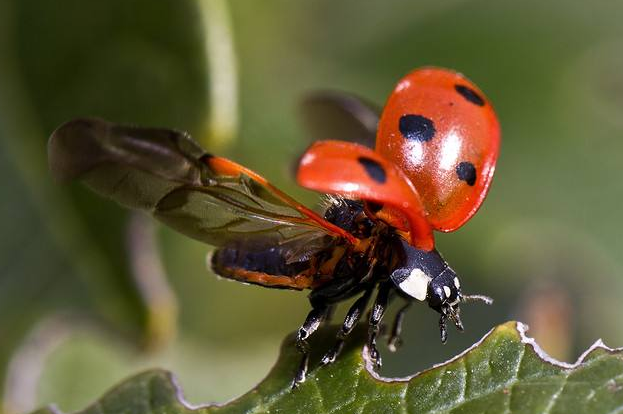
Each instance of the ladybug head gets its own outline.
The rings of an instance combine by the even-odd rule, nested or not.
[[[402,241],[404,255],[404,259],[400,265],[393,270],[390,277],[399,290],[410,297],[422,301],[426,301],[430,307],[440,313],[440,327],[441,341],[445,344],[447,337],[446,322],[451,320],[459,331],[463,331],[463,325],[460,316],[460,306],[462,302],[478,300],[488,304],[492,304],[492,298],[480,295],[463,295],[460,286],[460,281],[454,270],[450,267],[437,250],[427,251],[417,249]]]
[[[460,282],[458,276],[450,267],[447,267],[438,275],[429,281],[427,291],[426,300],[431,308],[442,314],[442,319],[451,319],[459,330],[463,331],[463,326],[460,317],[460,310],[459,305],[462,300],[462,296],[460,288]],[[442,341],[445,342],[445,337],[442,330]]]

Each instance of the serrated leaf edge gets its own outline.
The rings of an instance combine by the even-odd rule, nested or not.
[[[508,331],[517,336],[522,344],[531,347],[542,361],[566,370],[578,368],[591,353],[599,349],[609,353],[623,352],[623,348],[610,348],[600,339],[596,340],[590,347],[581,354],[575,363],[568,363],[560,361],[550,356],[537,344],[535,340],[527,335],[528,326],[522,322],[512,321],[494,327],[478,341],[464,351],[442,363],[435,364],[429,368],[404,377],[384,377],[375,372],[373,368],[373,362],[369,359],[367,346],[363,345],[361,353],[365,369],[375,380],[387,383],[407,383],[419,376],[431,371],[447,365],[464,357],[477,348],[497,331]],[[175,399],[187,410],[198,410],[223,407],[238,400],[248,393],[240,395],[222,403],[210,403],[192,404],[186,400],[181,386],[175,374],[163,369],[152,369],[134,375],[122,382],[130,381],[134,377],[138,377],[147,373],[159,373],[166,377],[170,383],[174,392]],[[53,414],[66,414],[53,403],[46,407]],[[99,400],[116,389],[119,384],[106,391]],[[260,383],[261,383],[272,374],[272,369]]]
[[[531,347],[539,357],[543,361],[555,366],[565,369],[574,369],[580,366],[590,354],[596,350],[600,349],[611,354],[619,352],[623,352],[623,347],[616,348],[612,348],[606,345],[601,338],[597,340],[579,356],[575,363],[569,363],[558,360],[552,357],[540,347],[534,338],[527,336],[526,332],[530,328],[525,324],[520,322],[516,322],[516,329],[519,333],[522,343]]]
[[[497,326],[488,331],[481,339],[460,353],[444,362],[435,364],[426,369],[404,377],[390,377],[382,376],[375,371],[374,366],[374,362],[370,360],[367,345],[362,348],[362,356],[366,371],[375,379],[382,382],[389,383],[402,382],[406,383],[425,373],[448,365],[464,357],[477,348],[493,334],[497,331],[510,329],[517,333],[521,343],[532,348],[539,358],[544,362],[563,369],[568,370],[578,368],[593,351],[600,349],[610,353],[623,352],[623,347],[617,348],[608,347],[601,339],[597,340],[579,356],[575,363],[569,363],[558,360],[552,357],[538,345],[535,339],[526,335],[529,329],[528,325],[518,321],[512,321]]]

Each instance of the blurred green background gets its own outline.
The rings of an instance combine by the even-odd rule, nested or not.
[[[223,0],[0,0],[0,399],[6,412],[20,412],[55,401],[63,411],[82,408],[119,380],[139,370],[159,366],[176,372],[189,402],[225,401],[242,393],[264,377],[277,356],[280,340],[302,322],[308,309],[304,293],[265,289],[217,280],[205,268],[206,247],[97,198],[79,185],[55,184],[48,175],[45,148],[47,137],[60,124],[77,116],[95,115],[119,122],[186,129],[207,146],[255,170],[311,206],[318,197],[295,186],[289,170],[293,158],[307,145],[297,115],[297,103],[306,91],[330,88],[352,91],[381,105],[399,78],[413,68],[425,65],[445,66],[463,72],[485,91],[498,111],[503,130],[502,150],[491,192],[479,213],[457,233],[438,235],[438,247],[459,274],[465,291],[490,294],[497,300],[492,308],[476,305],[463,307],[467,333],[451,331],[448,345],[439,347],[437,317],[423,305],[414,306],[406,318],[404,348],[391,356],[384,347],[385,375],[406,375],[448,358],[475,342],[494,325],[516,317],[532,326],[530,332],[552,355],[570,361],[600,336],[611,346],[623,346],[623,219],[623,2],[564,0],[551,1],[470,0],[422,1],[321,0],[308,2]]]

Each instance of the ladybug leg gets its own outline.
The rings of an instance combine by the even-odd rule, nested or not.
[[[370,360],[375,363],[376,369],[380,369],[382,363],[380,355],[376,346],[376,342],[379,331],[379,327],[389,302],[389,295],[393,287],[392,281],[385,281],[380,284],[377,295],[370,314],[369,321],[368,344],[367,344]]]
[[[301,362],[299,366],[292,384],[292,388],[296,388],[300,384],[305,381],[308,369],[309,357],[309,345],[307,341],[310,336],[315,332],[330,312],[332,307],[327,303],[322,302],[316,304],[307,316],[305,321],[298,331],[296,342],[297,347],[302,356]]]
[[[365,310],[369,302],[372,293],[372,289],[368,289],[361,297],[356,300],[347,313],[343,323],[337,334],[337,339],[335,345],[322,357],[320,364],[323,365],[327,365],[334,362],[342,349],[346,338],[357,324]]]
[[[336,306],[330,306],[327,312],[323,322],[326,324],[330,324],[334,316],[335,312]]]
[[[406,313],[411,306],[413,301],[407,301],[407,303],[400,308],[395,317],[392,328],[390,336],[388,340],[388,348],[390,352],[395,352],[402,344],[401,334],[404,317]]]
[[[445,344],[447,340],[447,327],[446,329],[447,316],[443,313],[440,317],[439,323],[440,333],[440,338],[442,343]]]

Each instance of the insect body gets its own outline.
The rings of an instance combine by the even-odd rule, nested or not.
[[[95,119],[77,119],[61,126],[50,136],[49,159],[52,172],[60,179],[81,178],[91,189],[128,207],[148,211],[165,224],[193,238],[217,246],[208,261],[213,271],[223,277],[268,287],[300,290],[309,289],[312,309],[298,332],[297,345],[303,356],[293,384],[305,381],[309,356],[307,340],[329,316],[335,304],[358,295],[338,333],[335,345],[323,357],[322,364],[334,362],[345,340],[363,314],[376,291],[369,318],[368,352],[379,367],[382,362],[376,347],[379,326],[390,300],[400,296],[408,301],[398,314],[391,330],[390,350],[398,345],[403,315],[412,300],[424,301],[440,314],[439,324],[442,342],[447,340],[446,322],[450,320],[462,331],[459,304],[469,300],[491,301],[488,297],[462,294],[459,278],[434,247],[433,230],[454,231],[477,211],[490,185],[499,148],[499,126],[494,111],[482,93],[462,75],[440,68],[423,68],[409,74],[397,84],[382,113],[377,131],[374,108],[350,95],[328,93],[312,96],[303,107],[307,121],[314,127],[316,140],[301,158],[296,178],[302,186],[332,195],[322,216],[299,204],[254,172],[229,160],[208,154],[187,135],[173,130],[126,127]]]

